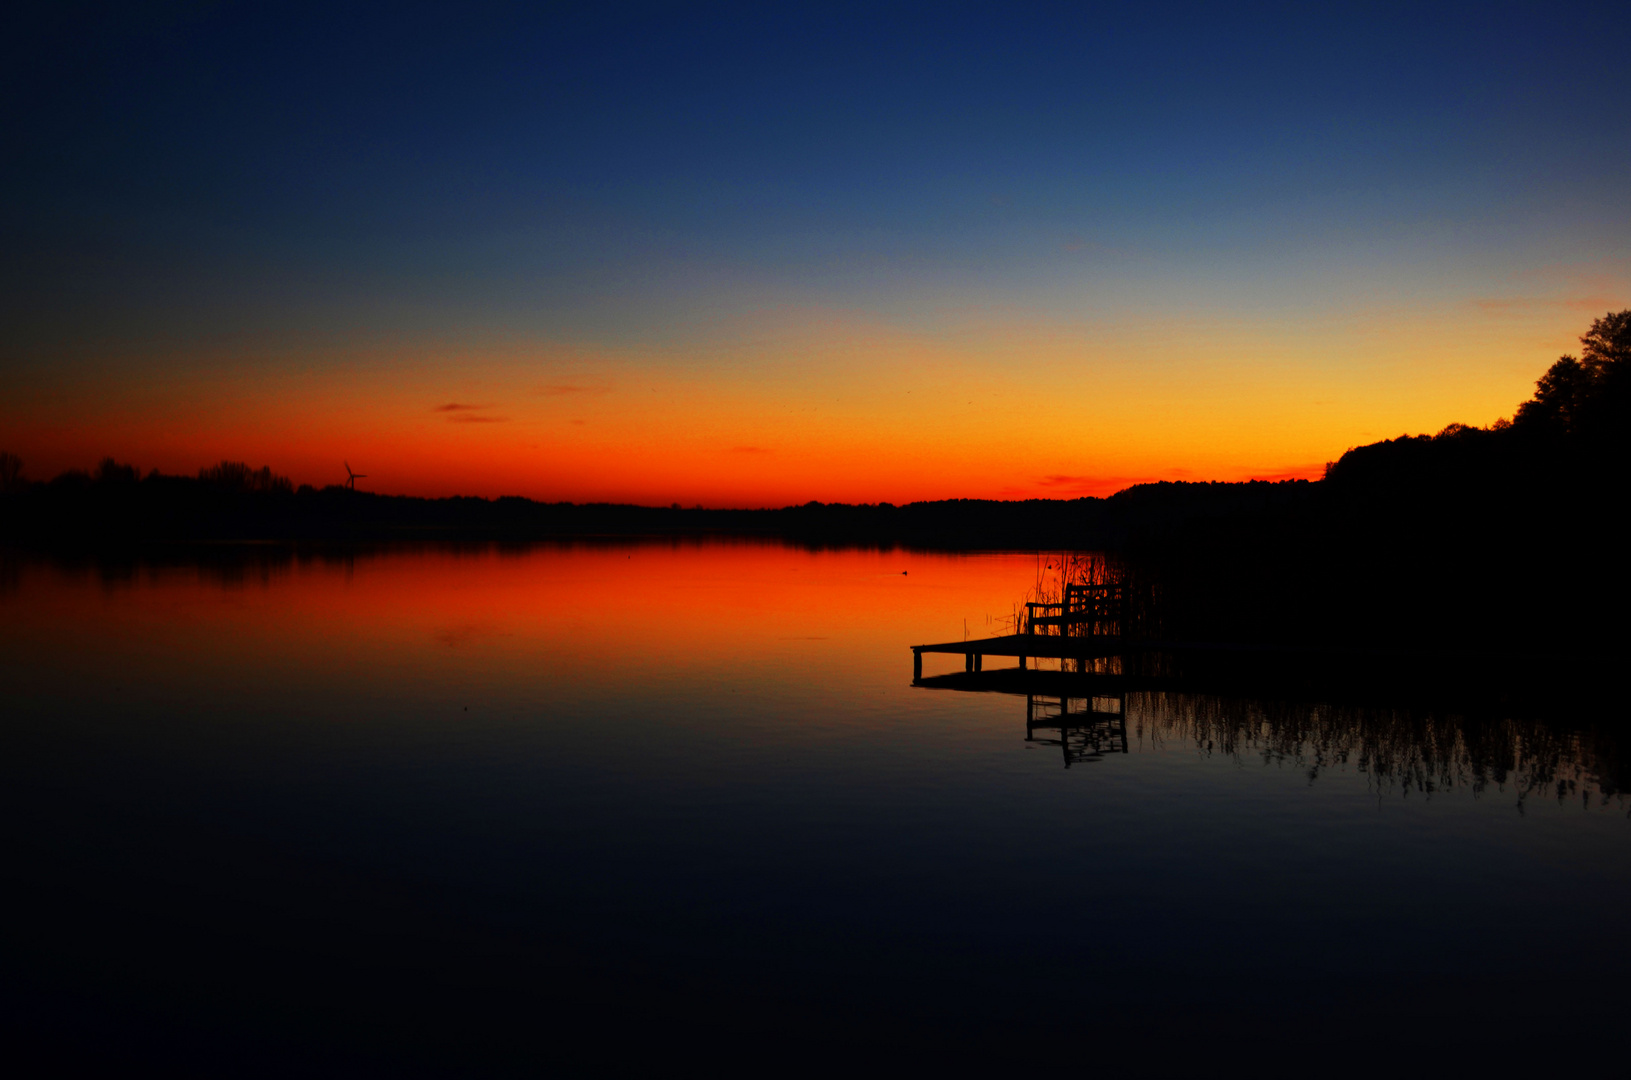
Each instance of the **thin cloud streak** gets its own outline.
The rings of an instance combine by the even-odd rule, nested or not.
[[[508,417],[485,415],[479,415],[480,411],[491,408],[489,405],[452,402],[433,407],[432,412],[445,414],[446,420],[451,423],[471,424],[508,422]]]
[[[581,394],[595,395],[608,393],[611,387],[592,385],[564,384],[548,384],[538,388],[536,392],[539,396],[554,397]]]
[[[1604,313],[1612,310],[1618,301],[1607,293],[1574,298],[1487,298],[1474,301],[1475,306],[1485,314],[1494,315],[1516,314],[1533,311],[1563,310],[1575,312]]]

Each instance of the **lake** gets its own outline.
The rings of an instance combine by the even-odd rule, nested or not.
[[[1230,1065],[1262,1071],[1365,1071],[1408,1064],[1589,1065],[1616,1061],[1631,949],[1631,800],[1620,792],[1624,715],[1464,716],[1446,706],[1148,690],[1063,706],[1100,715],[1073,732],[1027,725],[1027,697],[913,686],[911,645],[1002,633],[1047,556],[803,549],[775,543],[694,542],[305,552],[255,546],[117,563],[7,558],[0,571],[9,1023],[56,1062],[151,1063],[197,1072],[615,1072],[714,1064],[792,1072],[874,1064],[945,1068],[1026,1063],[1155,1072]],[[929,655],[926,675],[962,669],[961,657]],[[1059,711],[1058,699],[1029,702],[1034,720]]]

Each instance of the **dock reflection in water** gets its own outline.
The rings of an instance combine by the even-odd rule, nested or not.
[[[1026,742],[1035,744],[1060,747],[1065,767],[1100,760],[1107,754],[1128,753],[1125,696],[1072,698],[1068,697],[1051,698],[1026,694]]]

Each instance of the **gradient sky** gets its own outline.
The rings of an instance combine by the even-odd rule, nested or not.
[[[1509,6],[973,6],[463,5],[459,11],[224,3],[122,7],[112,14],[57,4],[4,26],[0,442],[37,478],[108,455],[177,473],[230,456],[318,485],[342,481],[347,458],[377,491],[746,506],[799,502],[1105,494],[1138,480],[1311,476],[1350,445],[1507,415],[1596,315],[1631,305],[1631,7]]]

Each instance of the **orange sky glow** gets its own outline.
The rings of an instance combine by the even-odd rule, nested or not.
[[[1350,445],[1509,416],[1551,358],[1570,348],[1592,311],[1612,303],[1602,288],[1584,296],[1485,300],[1446,307],[1254,320],[1207,312],[1149,328],[1140,320],[1071,322],[1031,313],[949,317],[934,331],[899,326],[877,317],[809,308],[781,308],[715,325],[705,338],[613,347],[522,340],[344,344],[313,349],[199,345],[125,370],[82,358],[33,374],[0,407],[5,442],[36,478],[112,456],[144,468],[184,474],[223,458],[248,460],[317,486],[343,481],[348,460],[375,492],[742,507],[800,503],[1099,496],[1145,481],[1314,478]]]

